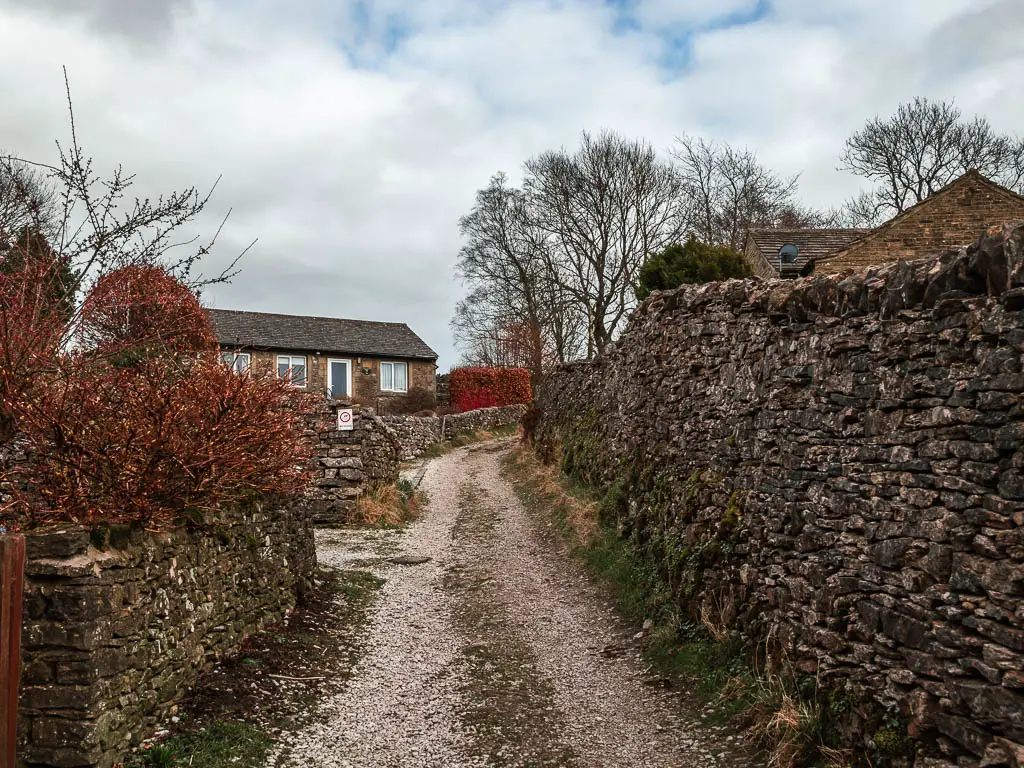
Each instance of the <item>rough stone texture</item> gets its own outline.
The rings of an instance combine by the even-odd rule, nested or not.
[[[417,457],[428,447],[442,441],[441,432],[441,417],[435,416],[392,415],[383,417],[384,422],[390,427],[397,436],[399,447],[399,458],[404,461]]]
[[[935,255],[952,248],[960,248],[974,241],[990,226],[1013,220],[1024,220],[1024,198],[988,180],[976,171],[970,171],[927,199],[902,213],[851,245],[819,260],[814,267],[814,272],[825,273]]]
[[[446,373],[437,375],[435,384],[436,392],[436,400],[438,408],[450,406],[450,375]]]
[[[441,417],[442,423],[442,437],[447,440],[462,433],[491,429],[518,423],[529,407],[525,403],[505,406],[478,409],[449,415]]]
[[[316,558],[311,525],[303,506],[285,502],[247,505],[222,512],[206,528],[154,533],[126,526],[92,532],[78,528],[28,534],[20,702],[20,766],[115,766],[129,746],[149,736],[207,664],[239,647],[245,636],[283,618],[310,582]]]
[[[401,443],[398,436],[391,427],[370,408],[358,406],[342,401],[326,400],[307,416],[307,427],[314,442],[315,476],[307,497],[315,522],[321,524],[344,522],[355,501],[366,488],[398,481]],[[353,409],[353,430],[337,430],[337,412],[345,408]]]
[[[622,338],[603,358],[554,371],[541,390],[538,449],[549,458],[561,457],[564,469],[610,492],[602,509],[607,521],[650,557],[691,618],[721,622],[766,643],[774,665],[816,677],[822,687],[902,712],[911,735],[926,742],[938,759],[920,765],[1018,766],[1024,753],[1024,409],[1024,227],[1006,227],[958,253],[869,269],[851,276],[817,275],[795,282],[732,281],[657,293],[638,308]]]
[[[529,406],[522,404],[481,409],[442,416],[409,416],[399,415],[383,417],[383,421],[391,428],[398,437],[400,448],[400,459],[405,460],[415,458],[431,445],[450,439],[457,434],[490,429],[517,423]]]

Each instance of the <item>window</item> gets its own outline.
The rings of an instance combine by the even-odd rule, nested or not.
[[[299,388],[306,388],[306,356],[297,356],[277,355],[277,374],[279,378],[288,379],[292,386]]]
[[[241,374],[245,373],[249,370],[250,364],[250,355],[246,353],[226,351],[222,351],[220,356],[222,362],[236,373]]]
[[[408,388],[408,379],[407,364],[398,362],[382,362],[380,365],[380,386],[382,391],[401,392],[406,392]]]

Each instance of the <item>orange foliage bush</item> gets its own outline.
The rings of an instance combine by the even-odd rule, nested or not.
[[[207,315],[192,292],[157,266],[129,267],[100,277],[73,318],[53,321],[36,298],[36,285],[47,270],[31,263],[5,282],[0,275],[0,391],[4,399],[3,411],[28,458],[5,478],[12,481],[14,496],[3,513],[8,522],[24,528],[55,521],[141,523],[151,527],[175,525],[199,512],[254,495],[300,490],[308,480],[310,446],[304,430],[304,397],[271,374],[236,374],[220,362]]]
[[[102,354],[119,354],[133,349],[137,354],[147,349],[159,354],[169,351],[213,349],[217,344],[208,317],[194,293],[157,265],[123,267],[99,278],[87,296],[81,309],[80,340],[86,348]]]

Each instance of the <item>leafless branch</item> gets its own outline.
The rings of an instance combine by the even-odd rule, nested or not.
[[[798,176],[781,177],[762,165],[752,150],[735,148],[726,143],[706,140],[702,138],[683,135],[678,138],[672,152],[690,210],[691,232],[700,241],[707,244],[727,247],[735,251],[740,251],[748,228],[778,226],[795,222],[811,221],[821,215],[799,207],[795,200]]]
[[[893,115],[887,118],[874,117],[848,139],[840,159],[840,167],[873,182],[873,188],[847,204],[852,217],[865,222],[884,220],[925,199],[968,170],[975,169],[1003,185],[1018,190],[1024,189],[1024,140],[1010,136],[997,134],[985,118],[977,116],[968,121],[963,119],[960,109],[951,102],[936,102],[917,97],[913,102],[901,104]]]
[[[152,199],[130,195],[136,179],[118,166],[106,177],[94,171],[94,162],[81,148],[68,75],[65,67],[64,73],[71,142],[66,147],[57,141],[58,163],[54,165],[13,157],[2,158],[0,169],[0,234],[4,228],[5,204],[11,199],[24,217],[27,210],[35,216],[37,228],[44,233],[55,251],[68,261],[77,277],[76,291],[90,284],[100,275],[126,265],[159,264],[194,288],[227,281],[236,274],[239,261],[252,245],[242,251],[216,276],[194,274],[201,261],[210,254],[227,220],[225,216],[211,238],[205,240],[196,235],[179,241],[175,236],[184,227],[194,224],[206,208],[219,182],[219,177],[205,194],[191,187]],[[32,206],[25,205],[24,195],[4,195],[4,181],[9,178],[30,180]],[[189,253],[171,258],[171,253],[190,246]],[[6,173],[11,169],[18,169],[20,176]]]

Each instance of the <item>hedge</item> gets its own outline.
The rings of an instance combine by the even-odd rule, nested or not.
[[[531,379],[530,372],[524,368],[498,368],[468,367],[451,370],[449,382],[451,406],[456,413],[483,408],[532,402]]]

